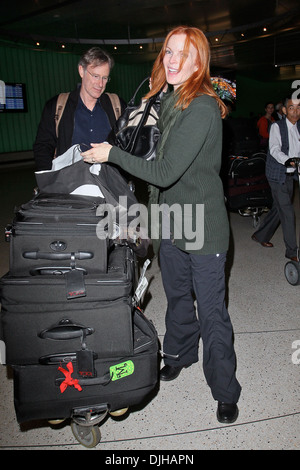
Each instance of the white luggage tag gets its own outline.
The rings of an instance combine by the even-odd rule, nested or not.
[[[137,287],[133,297],[133,305],[136,306],[139,302],[143,295],[148,285],[148,281],[146,277],[145,276],[146,271],[150,263],[150,259],[147,259],[144,263]]]

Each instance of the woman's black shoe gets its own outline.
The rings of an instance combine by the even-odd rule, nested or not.
[[[179,367],[166,365],[161,369],[160,374],[160,379],[163,381],[169,381],[173,380],[178,377],[183,367]]]
[[[220,402],[218,402],[217,414],[217,418],[220,423],[221,423],[229,424],[235,422],[238,416],[238,408],[236,404],[235,403],[231,404]]]

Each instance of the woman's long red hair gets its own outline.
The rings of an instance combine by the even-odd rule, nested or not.
[[[152,88],[145,97],[146,99],[151,97],[162,89],[166,83],[165,71],[163,61],[165,55],[168,42],[171,36],[178,34],[185,34],[186,38],[184,48],[182,62],[183,64],[189,50],[190,44],[194,46],[197,52],[197,64],[198,70],[192,74],[186,82],[177,89],[178,98],[176,104],[184,109],[190,104],[192,100],[198,96],[205,94],[213,97],[217,102],[223,119],[227,113],[226,106],[214,91],[211,80],[209,67],[210,63],[210,48],[207,39],[202,31],[197,28],[186,26],[179,26],[171,31],[167,36],[160,52],[155,61],[152,69],[151,80]]]

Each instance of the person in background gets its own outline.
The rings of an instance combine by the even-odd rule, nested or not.
[[[274,120],[277,121],[283,119],[285,116],[283,112],[283,104],[284,103],[280,102],[276,104],[274,113],[273,114]]]
[[[151,189],[149,209],[158,204],[164,208],[158,239],[152,239],[155,252],[159,251],[162,280],[167,298],[166,329],[163,347],[165,365],[160,372],[161,381],[170,381],[176,379],[183,369],[198,361],[198,351],[200,334],[203,342],[203,368],[206,379],[217,405],[217,419],[222,423],[233,423],[237,418],[241,387],[236,377],[236,358],[233,345],[233,330],[225,302],[225,275],[224,270],[229,241],[229,226],[222,185],[219,175],[222,149],[222,119],[227,113],[226,107],[213,90],[209,72],[210,50],[208,42],[203,32],[196,28],[180,26],[169,33],[154,64],[151,77],[152,87],[146,98],[158,92],[167,83],[174,88],[162,100],[160,117],[158,123],[161,133],[156,160],[146,161],[108,144],[93,144],[91,149],[81,154],[85,162],[106,162],[116,164],[128,172],[150,183]],[[196,227],[192,244],[188,227]],[[184,215],[180,219],[176,218],[174,206]],[[199,207],[204,207],[204,216],[199,216]],[[194,306],[194,293],[197,300],[197,315]],[[204,231],[201,241],[196,238]],[[155,222],[151,219],[151,231]]]
[[[274,104],[270,102],[268,102],[265,106],[265,115],[260,118],[257,123],[257,126],[260,140],[260,144],[261,150],[267,152],[268,147],[269,135],[269,131],[271,124],[275,121],[273,116],[274,110]]]
[[[300,158],[300,100],[296,99],[288,98],[284,100],[283,111],[287,118],[276,122],[271,127],[270,131],[269,150],[266,163],[266,175],[271,188],[273,200],[273,204],[271,209],[267,214],[260,227],[252,236],[253,240],[259,243],[264,247],[274,247],[270,241],[280,223],[281,223],[286,250],[284,255],[294,261],[299,261],[296,235],[295,216],[293,204],[292,200],[294,187],[294,179],[298,179],[297,171],[294,164],[287,165],[289,160],[296,157]]]
[[[90,148],[90,142],[101,142],[106,141],[111,130],[115,123],[116,118],[110,98],[105,92],[106,86],[110,78],[110,73],[114,64],[111,56],[98,47],[93,47],[84,53],[79,61],[78,70],[82,84],[70,93],[59,124],[57,137],[55,117],[58,95],[50,99],[44,107],[33,149],[37,172],[38,171],[51,169],[53,157],[64,154],[73,144],[82,144],[86,148]],[[120,98],[120,113],[125,109],[126,103]]]

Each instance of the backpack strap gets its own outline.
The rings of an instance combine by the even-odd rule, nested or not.
[[[120,116],[121,114],[121,105],[120,100],[118,95],[113,93],[106,93],[110,99],[114,112],[117,121]]]
[[[56,128],[56,135],[58,138],[58,129],[59,123],[61,118],[67,101],[70,93],[69,92],[67,93],[62,93],[58,95],[57,103],[56,108],[55,118]]]

